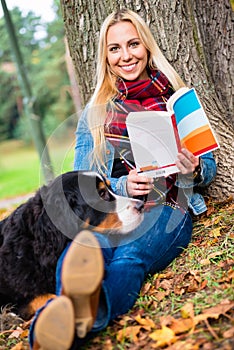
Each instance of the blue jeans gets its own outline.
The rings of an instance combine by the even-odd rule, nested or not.
[[[132,308],[138,296],[143,283],[148,274],[153,274],[164,269],[186,248],[190,241],[192,232],[192,221],[189,213],[180,209],[165,205],[161,205],[151,209],[150,212],[146,212],[143,223],[134,231],[126,235],[103,235],[94,233],[99,241],[103,253],[105,268],[105,273],[102,285],[102,289],[97,318],[91,332],[96,332],[105,328],[111,320],[115,319],[117,316],[125,313]],[[57,283],[56,290],[56,294],[60,295],[61,289],[61,270],[64,257],[69,246],[68,246],[63,253],[58,261],[56,276]]]

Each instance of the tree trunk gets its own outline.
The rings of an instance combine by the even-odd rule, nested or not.
[[[61,0],[64,22],[71,56],[73,60],[80,89],[82,104],[85,104],[93,92],[95,80],[95,61],[99,29],[105,17],[116,8],[127,7],[139,13],[148,23],[161,49],[167,58],[184,80],[189,87],[195,87],[200,97],[207,114],[219,140],[220,149],[214,152],[218,167],[218,172],[215,180],[209,187],[209,195],[218,200],[223,200],[233,195],[233,168],[234,160],[233,149],[234,143],[233,139],[234,63],[234,15],[229,0],[218,1],[212,0],[178,0],[112,0],[97,3],[93,0]]]
[[[75,109],[75,110],[78,114],[81,110],[82,109],[81,102],[80,94],[78,85],[77,80],[75,76],[75,71],[74,67],[70,54],[66,37],[64,38],[65,48],[65,58],[67,69],[68,74],[71,86],[71,95]]]

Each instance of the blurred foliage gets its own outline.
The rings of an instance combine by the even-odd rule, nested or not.
[[[45,23],[31,11],[24,17],[17,6],[10,11],[11,17],[13,22],[26,69],[32,87],[35,104],[34,107],[36,113],[42,118],[45,132],[48,136],[63,120],[74,112],[73,104],[70,94],[70,85],[66,68],[64,38],[64,30],[62,18],[59,12],[59,5],[54,4],[56,16],[52,22]],[[27,140],[31,140],[28,123],[23,113],[23,102],[17,77],[17,72],[15,68],[8,35],[5,25],[4,16],[0,20],[0,77],[1,83],[0,106],[0,141],[15,138]]]
[[[233,11],[234,11],[234,0],[230,0]]]

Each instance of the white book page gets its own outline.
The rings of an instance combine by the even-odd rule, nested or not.
[[[129,113],[126,122],[127,127],[132,149],[137,171],[145,173],[150,176],[156,177],[161,176],[165,176],[179,171],[175,164],[178,152],[178,150],[170,113],[163,111],[144,111],[140,112],[133,112]]]

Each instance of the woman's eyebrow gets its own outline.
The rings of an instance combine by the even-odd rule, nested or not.
[[[129,42],[136,40],[140,40],[140,38],[138,37],[134,38],[132,38],[127,41],[127,43],[131,43]],[[107,43],[107,47],[114,45],[117,46],[120,44],[118,43],[109,43],[108,45]]]

